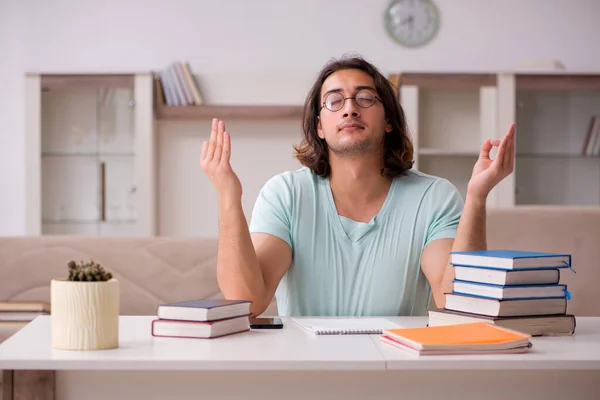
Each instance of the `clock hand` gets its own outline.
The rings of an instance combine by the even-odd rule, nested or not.
[[[407,24],[405,23],[412,24],[413,22],[413,18],[414,20],[413,16],[408,16],[408,17],[402,20],[401,23],[402,25]]]

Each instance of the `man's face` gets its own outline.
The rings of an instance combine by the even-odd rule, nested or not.
[[[334,111],[330,110],[326,107],[322,107],[319,114],[318,135],[326,141],[331,151],[339,155],[351,155],[372,153],[381,151],[384,133],[391,131],[391,127],[386,123],[384,109],[377,93],[372,76],[360,70],[340,70],[330,75],[323,83],[320,96],[320,104],[327,102]],[[348,98],[357,96],[357,98],[348,99]]]

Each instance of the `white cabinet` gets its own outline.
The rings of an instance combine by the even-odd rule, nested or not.
[[[46,234],[100,236],[147,236],[156,234],[155,177],[155,136],[152,93],[153,89],[152,74],[125,75],[56,75],[28,74],[26,78],[26,149],[27,232],[33,235]]]
[[[424,173],[445,178],[451,181],[465,199],[468,184],[483,141],[496,138],[497,98],[496,76],[488,74],[411,74],[402,74],[400,90],[400,101],[405,112],[409,130],[412,136],[415,149],[415,169]],[[490,205],[496,205],[496,193],[489,195]]]
[[[600,123],[600,75],[582,74],[500,74],[498,79],[500,96],[499,105],[506,122],[511,119],[517,122],[517,140],[516,144],[515,173],[511,180],[512,197],[506,188],[506,205],[600,206],[600,139],[597,124],[593,129],[590,140],[596,140],[595,148],[587,154],[584,148],[586,143],[591,120],[596,117]]]
[[[425,173],[448,178],[464,196],[482,143],[487,139],[502,139],[512,121],[517,123],[515,171],[492,191],[488,199],[488,207],[510,207],[522,205],[551,205],[558,206],[581,205],[600,206],[600,136],[597,140],[596,152],[586,155],[584,149],[593,116],[600,122],[600,75],[566,74],[518,74],[514,73],[470,74],[405,73],[392,79],[399,84],[399,95],[415,145],[415,168]]]

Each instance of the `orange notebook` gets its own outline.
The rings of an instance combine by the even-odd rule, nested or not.
[[[381,341],[403,349],[422,354],[484,354],[507,353],[517,353],[526,352],[531,346],[531,335],[526,334],[509,329],[482,322],[415,328],[391,329],[384,330],[381,337]]]

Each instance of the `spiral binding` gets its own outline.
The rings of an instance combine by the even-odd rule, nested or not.
[[[335,334],[339,335],[348,334],[378,334],[382,333],[382,330],[378,329],[360,330],[362,329],[346,329],[342,330],[315,330],[315,333],[320,335],[327,334]]]

